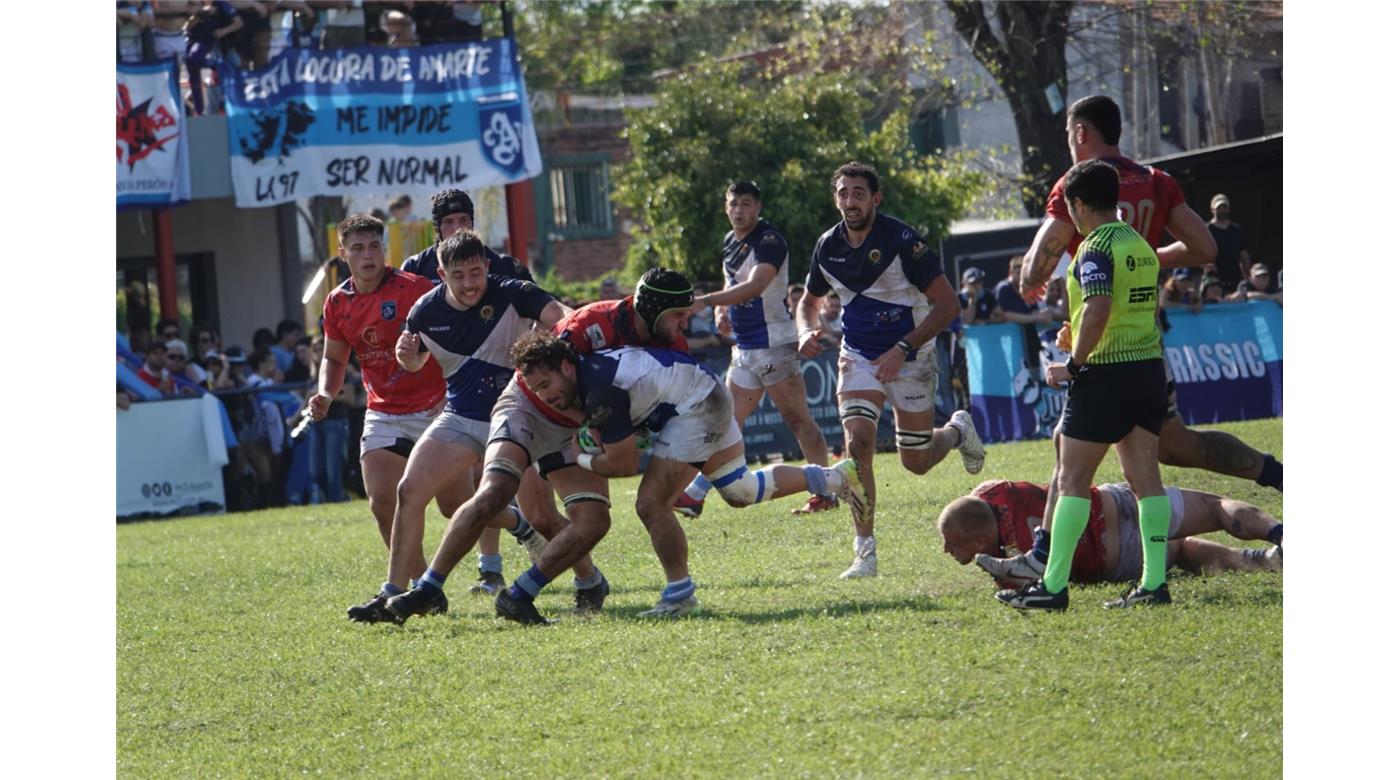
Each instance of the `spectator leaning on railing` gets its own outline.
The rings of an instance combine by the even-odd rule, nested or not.
[[[142,380],[151,386],[157,388],[163,395],[170,395],[174,393],[174,384],[166,365],[166,355],[167,349],[164,343],[158,340],[151,340],[144,348],[144,363],[137,373]]]
[[[1159,296],[1160,304],[1163,309],[1181,308],[1189,309],[1194,312],[1199,312],[1202,306],[1202,302],[1198,294],[1199,284],[1194,281],[1191,268],[1174,268],[1163,284],[1161,292]]]
[[[1249,277],[1239,283],[1235,292],[1229,299],[1233,301],[1260,300],[1271,300],[1283,304],[1283,289],[1274,281],[1271,269],[1264,262],[1254,263],[1251,268]]]
[[[1220,303],[1226,301],[1225,289],[1219,277],[1207,274],[1202,277],[1200,289],[1200,300],[1204,304]]]

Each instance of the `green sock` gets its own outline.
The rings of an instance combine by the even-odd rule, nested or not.
[[[1080,537],[1088,524],[1091,507],[1089,498],[1060,495],[1054,507],[1050,552],[1043,580],[1046,590],[1051,593],[1057,593],[1065,589],[1069,580],[1072,560]]]
[[[1139,499],[1138,505],[1143,554],[1143,572],[1140,584],[1143,589],[1153,590],[1165,583],[1167,540],[1169,531],[1171,514],[1170,500],[1165,496],[1153,496]]]

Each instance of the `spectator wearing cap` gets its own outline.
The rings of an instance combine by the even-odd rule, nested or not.
[[[1223,302],[1227,300],[1224,286],[1218,276],[1207,274],[1201,278],[1199,297],[1203,305]]]
[[[144,363],[137,373],[141,380],[160,391],[163,395],[170,395],[174,393],[174,384],[167,367],[167,348],[164,342],[154,338],[144,347]]]
[[[598,300],[617,300],[624,297],[621,293],[616,279],[612,277],[606,277],[600,282],[598,294]]]
[[[1207,226],[1216,243],[1217,253],[1214,263],[1217,274],[1226,289],[1236,288],[1247,277],[1250,264],[1250,256],[1245,247],[1245,235],[1240,225],[1231,221],[1231,206],[1229,198],[1224,194],[1216,194],[1211,200],[1212,219]]]
[[[432,199],[432,217],[437,243],[404,261],[402,270],[422,276],[438,285],[442,281],[438,271],[437,247],[443,240],[461,230],[475,230],[474,205],[469,195],[461,189],[448,189],[435,194]],[[533,281],[533,277],[527,268],[516,259],[503,257],[489,247],[484,247],[490,274]]]
[[[979,267],[974,266],[966,269],[962,276],[962,288],[957,295],[962,308],[961,318],[964,325],[979,325],[1002,321],[996,298],[984,288],[985,272]]]
[[[1051,321],[1051,314],[1049,310],[1027,303],[1017,290],[1023,262],[1023,255],[1017,255],[1010,258],[1007,278],[998,283],[993,294],[997,308],[1001,311],[1003,321],[1014,323],[1043,323]]]
[[[1265,263],[1259,262],[1253,264],[1250,269],[1249,277],[1239,283],[1234,294],[1230,296],[1230,300],[1235,301],[1260,300],[1272,300],[1283,304],[1283,291],[1274,279],[1271,269]]]
[[[206,390],[215,391],[230,389],[234,386],[229,370],[229,366],[222,353],[215,349],[210,349],[203,354],[202,364],[205,374],[205,379],[202,383]]]
[[[1198,285],[1193,278],[1191,269],[1183,267],[1172,270],[1164,283],[1159,299],[1162,308],[1186,308],[1196,312],[1200,311],[1202,304],[1198,294]]]

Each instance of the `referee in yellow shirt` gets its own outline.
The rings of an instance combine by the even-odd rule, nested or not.
[[[1076,229],[1084,236],[1067,276],[1072,344],[1071,358],[1065,363],[1051,363],[1045,371],[1048,384],[1071,383],[1061,422],[1056,480],[1060,492],[1052,517],[1049,554],[1043,579],[1017,590],[999,591],[997,599],[1019,609],[1064,610],[1068,605],[1067,588],[1071,561],[1090,514],[1090,491],[1097,468],[1111,445],[1116,447],[1123,472],[1138,501],[1143,555],[1143,579],[1120,597],[1103,605],[1109,608],[1171,603],[1165,579],[1167,541],[1172,511],[1162,485],[1158,464],[1158,435],[1167,410],[1168,397],[1156,316],[1158,263],[1155,251],[1138,233],[1118,218],[1119,179],[1116,170],[1104,161],[1090,160],[1076,164],[1065,176],[1065,194]]]

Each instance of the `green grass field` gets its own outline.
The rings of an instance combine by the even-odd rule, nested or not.
[[[663,583],[659,566],[631,506],[637,480],[613,482],[614,529],[593,553],[614,587],[603,617],[567,618],[551,628],[527,629],[494,617],[490,599],[468,596],[473,557],[449,579],[450,613],[397,626],[350,624],[343,609],[370,596],[383,578],[385,554],[364,502],[120,526],[117,533],[117,768],[122,777],[252,777],[301,775],[388,777],[877,777],[996,776],[1257,778],[1282,775],[1282,575],[1172,576],[1173,607],[1120,613],[1099,608],[1119,586],[1075,588],[1067,614],[1020,614],[995,603],[987,576],[944,555],[934,522],[943,504],[988,478],[1047,479],[1053,462],[1048,442],[992,445],[983,474],[967,476],[956,454],[922,478],[901,471],[895,455],[878,456],[880,571],[877,581],[838,581],[852,554],[849,515],[844,509],[801,520],[788,515],[798,496],[739,511],[712,500],[702,518],[685,522],[702,610],[689,619],[660,625],[631,617],[653,603]],[[1166,468],[1165,482],[1247,499],[1282,519],[1281,495],[1246,481]],[[1269,420],[1219,426],[1282,457],[1282,422]],[[573,605],[567,579],[541,594],[541,611],[558,617]],[[505,538],[507,579],[529,564],[522,550]],[[434,547],[445,521],[432,511],[427,536]],[[1116,463],[1104,464],[1098,482],[1122,479]]]

